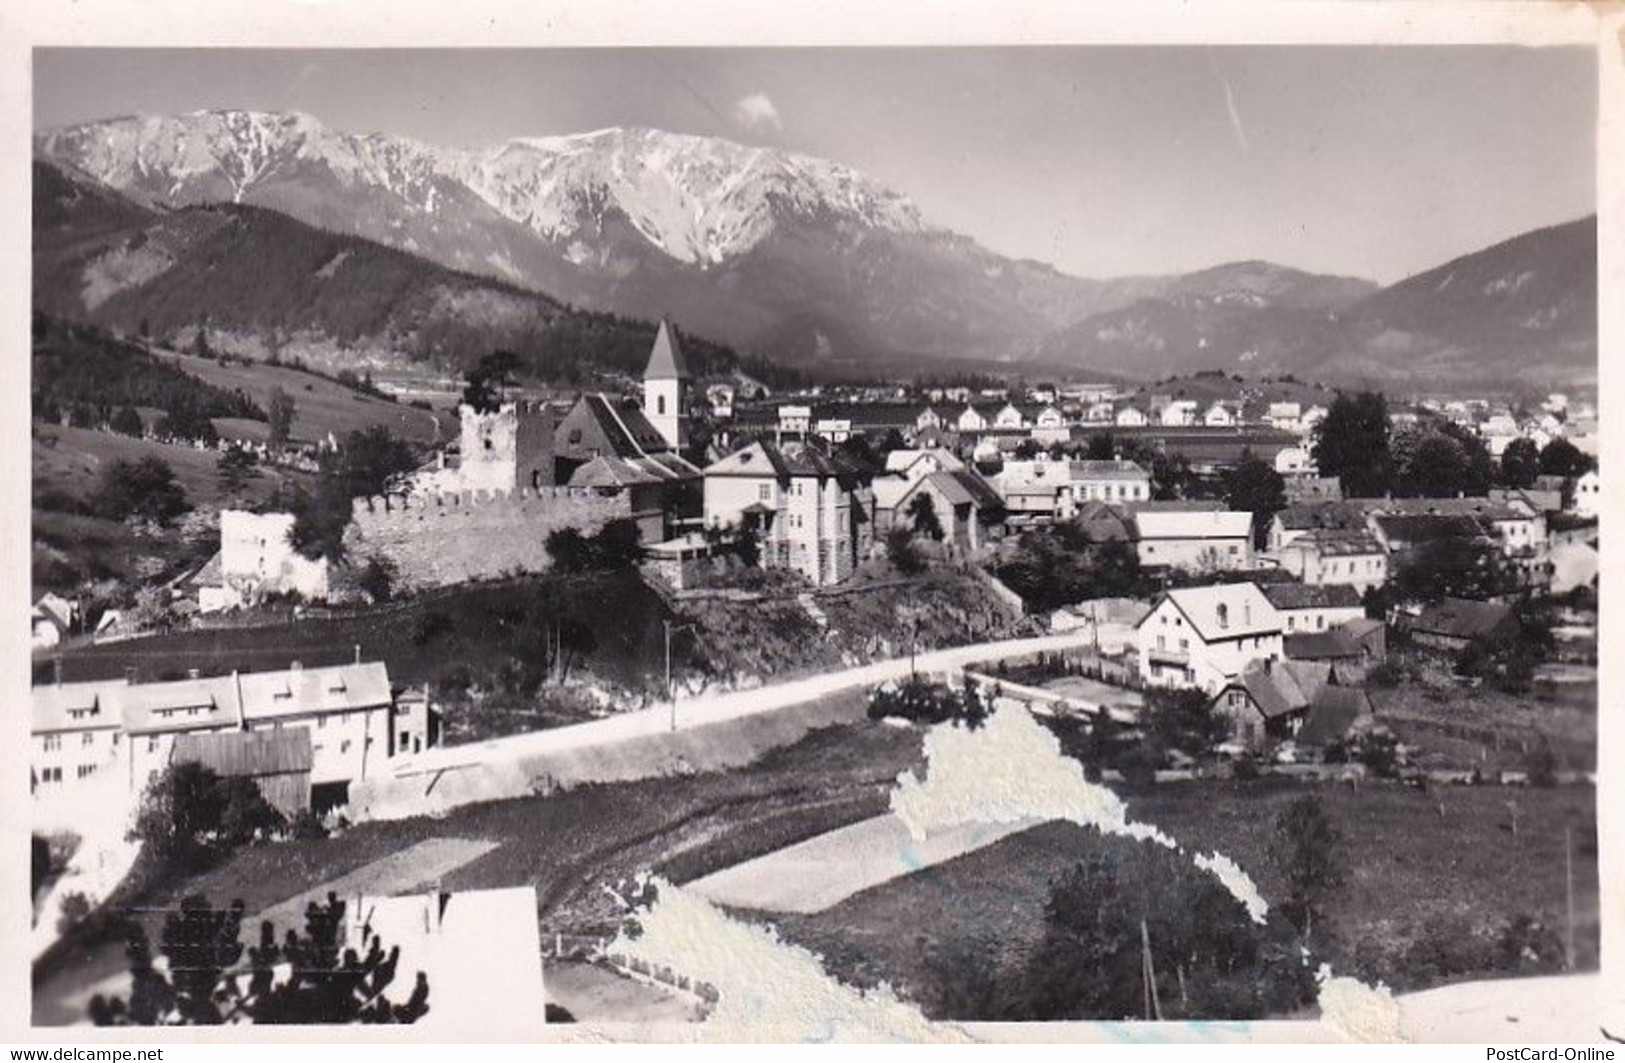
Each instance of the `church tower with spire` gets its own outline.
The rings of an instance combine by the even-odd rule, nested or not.
[[[688,389],[692,375],[683,355],[676,330],[666,319],[661,320],[644,375],[643,411],[646,418],[659,432],[673,450],[684,451],[689,445]]]

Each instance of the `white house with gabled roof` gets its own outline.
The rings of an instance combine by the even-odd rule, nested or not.
[[[1279,612],[1252,581],[1178,589],[1164,592],[1137,626],[1140,676],[1147,686],[1200,688],[1213,695],[1240,674],[1251,661],[1283,659],[1284,630]]]

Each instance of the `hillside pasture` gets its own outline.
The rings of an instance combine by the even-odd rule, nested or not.
[[[324,439],[330,433],[338,440],[351,431],[382,425],[393,435],[424,446],[451,438],[455,433],[455,418],[444,411],[436,413],[358,392],[325,377],[288,367],[256,362],[245,364],[235,361],[222,365],[212,359],[155,349],[153,354],[183,371],[217,387],[228,390],[240,389],[263,408],[268,407],[271,390],[279,386],[293,398],[296,410],[291,434],[296,441],[315,443]],[[232,422],[233,435],[242,429],[244,437],[253,438],[254,429]]]

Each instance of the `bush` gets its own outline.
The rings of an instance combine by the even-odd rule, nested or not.
[[[1565,958],[1565,949],[1558,933],[1527,913],[1520,913],[1509,920],[1498,937],[1495,950],[1498,969],[1505,972],[1530,973],[1548,973],[1562,970]]]
[[[868,713],[869,719],[876,720],[888,717],[903,719],[916,723],[937,724],[953,720],[962,720],[973,729],[980,726],[988,713],[980,695],[968,682],[961,692],[918,675],[914,675],[897,684],[887,684],[877,688],[871,697]]]
[[[375,603],[383,603],[392,600],[398,576],[398,566],[389,558],[379,555],[373,555],[367,562],[357,579],[358,586]]]
[[[455,622],[451,616],[439,610],[428,610],[417,617],[413,624],[411,639],[414,646],[421,648],[443,635],[451,632],[455,627]]]
[[[138,518],[165,525],[191,508],[183,488],[177,481],[170,466],[155,455],[148,455],[134,462],[118,459],[104,469],[92,498],[92,507],[97,514],[115,520]]]
[[[640,531],[635,521],[628,518],[619,518],[605,523],[593,536],[587,536],[575,527],[560,528],[550,533],[546,541],[546,549],[556,570],[569,574],[622,570],[634,567],[641,560]]]
[[[288,826],[288,835],[295,840],[315,840],[327,837],[328,832],[320,817],[311,808],[306,808],[297,814]]]
[[[31,836],[31,892],[37,894],[52,871],[52,862],[49,842],[43,837],[37,834]]]
[[[282,816],[265,801],[256,784],[245,778],[222,778],[210,769],[195,762],[171,763],[147,786],[131,836],[146,843],[160,862],[192,866],[204,864],[260,835],[281,829],[286,824]]]
[[[65,936],[74,928],[91,916],[93,907],[89,899],[83,892],[74,891],[63,895],[60,904],[57,931],[59,936]]]
[[[886,545],[888,560],[899,573],[906,575],[914,575],[924,571],[927,567],[927,563],[916,542],[913,532],[905,525],[895,524],[887,534]]]

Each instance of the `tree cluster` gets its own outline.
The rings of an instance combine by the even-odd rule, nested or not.
[[[131,835],[148,845],[156,859],[193,867],[287,826],[284,817],[265,800],[257,785],[246,777],[222,777],[197,762],[172,763],[154,777],[143,797]]]
[[[241,900],[224,909],[211,906],[203,895],[189,896],[165,918],[158,949],[167,962],[166,970],[157,967],[144,929],[130,923],[127,949],[133,979],[129,1000],[97,994],[89,1004],[90,1019],[98,1026],[218,1025],[235,1022],[263,1024],[352,1024],[413,1023],[428,1013],[429,984],[421,970],[406,1000],[394,1004],[387,994],[396,982],[401,953],[398,945],[386,951],[377,934],[367,934],[361,953],[345,944],[345,903],[330,893],[325,904],[308,905],[303,936],[290,928],[281,943],[276,942],[272,923],[262,922],[258,945],[245,948],[239,937],[245,909]]]
[[[344,531],[350,520],[353,499],[386,493],[395,478],[416,468],[417,457],[410,444],[393,436],[383,425],[350,432],[338,450],[321,455],[316,486],[312,492],[295,489],[283,501],[296,518],[290,538],[295,549],[308,558],[325,557],[333,561],[344,560]]]
[[[635,567],[642,557],[641,532],[636,522],[629,518],[618,518],[607,522],[595,533],[589,536],[574,527],[557,529],[547,535],[546,548],[556,571],[568,574],[625,570]]]
[[[1024,533],[1013,550],[1005,554],[992,567],[993,574],[1023,598],[1032,611],[1043,612],[1097,597],[1142,596],[1152,593],[1156,584],[1142,572],[1134,547],[1123,541],[1093,542],[1071,521]]]
[[[882,685],[872,693],[868,710],[869,719],[895,718],[923,724],[937,724],[953,721],[963,721],[971,730],[980,727],[988,713],[988,707],[979,692],[969,680],[958,690],[919,675],[912,675],[898,683]]]
[[[173,469],[159,457],[150,454],[133,461],[119,459],[104,468],[90,499],[91,509],[98,515],[114,520],[139,519],[166,525],[191,508],[184,489],[176,479]]]

